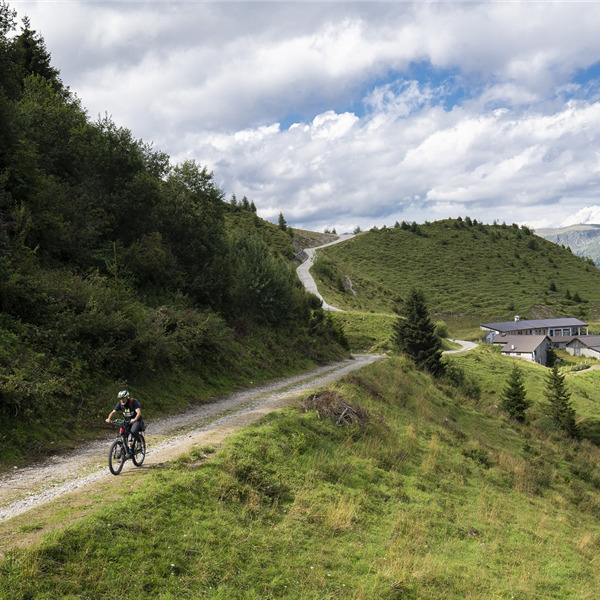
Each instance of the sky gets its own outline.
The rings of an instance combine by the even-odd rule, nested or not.
[[[281,212],[290,226],[314,231],[333,230],[340,233],[361,229],[468,216],[479,221],[526,224],[534,229],[600,221],[600,2],[582,1],[554,2],[199,2],[7,1],[43,38],[63,81],[80,100],[92,122],[105,115],[139,139],[170,155],[173,165],[191,159],[208,168],[227,199],[245,196],[255,203],[260,217],[276,222]]]

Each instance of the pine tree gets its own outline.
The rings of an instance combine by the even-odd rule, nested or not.
[[[405,354],[415,362],[417,368],[428,371],[435,376],[442,376],[445,370],[444,365],[441,361],[441,340],[435,333],[435,328],[430,318],[423,293],[413,288],[410,292],[394,325],[394,331],[392,341],[395,348],[400,352]]]
[[[22,21],[22,31],[15,39],[14,45],[17,62],[21,71],[21,76],[23,80],[29,75],[38,75],[44,78],[53,86],[56,91],[61,91],[62,87],[62,83],[59,77],[59,71],[51,66],[51,57],[46,48],[45,41],[36,31],[31,29],[30,21],[28,17],[24,17]]]
[[[520,422],[525,422],[525,411],[531,406],[531,401],[527,400],[524,384],[524,379],[521,369],[515,364],[512,369],[508,379],[507,384],[503,391],[501,405],[509,414],[511,418],[515,419]]]
[[[547,413],[555,425],[566,432],[571,437],[576,438],[580,437],[576,422],[576,416],[575,411],[570,401],[570,392],[566,389],[565,377],[559,373],[556,363],[552,368],[547,378],[546,397],[548,401],[546,408]]]
[[[278,226],[281,230],[286,231],[287,229],[287,223],[285,218],[284,217],[282,212],[280,212],[278,222]]]

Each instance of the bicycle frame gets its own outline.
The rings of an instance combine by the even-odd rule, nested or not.
[[[130,430],[130,426],[124,423],[120,427],[117,437],[120,436],[127,449],[131,449],[131,446],[133,442],[133,437]]]

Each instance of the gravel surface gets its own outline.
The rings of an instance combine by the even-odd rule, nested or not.
[[[318,249],[333,245],[345,241],[354,237],[354,234],[343,234],[340,238],[317,247],[311,248],[305,248],[304,251],[308,258],[296,269],[297,275],[307,291],[317,296],[322,302],[322,309],[329,311],[338,311],[343,312],[342,309],[337,308],[330,305],[326,302],[318,291],[316,283],[311,275],[310,270],[316,257],[315,253]]]
[[[241,427],[255,421],[263,415],[291,403],[297,395],[308,390],[322,387],[346,374],[379,359],[381,355],[355,355],[350,359],[316,369],[308,373],[289,378],[217,399],[213,402],[164,418],[147,422],[146,438],[148,450],[143,467],[164,463],[173,459],[195,446],[217,443]],[[107,463],[108,450],[115,434],[107,432],[106,438],[85,445],[70,453],[52,456],[40,463],[14,470],[0,478],[0,523],[59,498],[64,494],[85,488],[91,484],[113,476],[109,473]],[[129,460],[123,470],[136,469]]]

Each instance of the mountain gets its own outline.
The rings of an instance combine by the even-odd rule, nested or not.
[[[579,224],[561,228],[547,228],[536,230],[536,234],[548,240],[560,245],[568,246],[575,254],[592,259],[597,266],[600,266],[600,224]]]
[[[487,225],[460,218],[409,226],[375,229],[357,236],[348,241],[319,251],[313,270],[320,292],[328,302],[342,309],[390,313],[413,286],[424,290],[431,311],[438,317],[452,323],[473,326],[485,320],[510,320],[517,314],[524,318],[539,318],[569,315],[594,321],[600,313],[600,272],[594,265],[564,248],[536,235],[528,228],[515,225]]]

